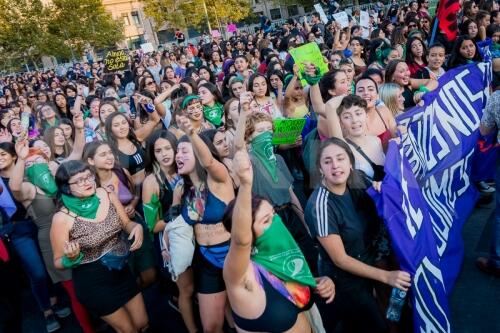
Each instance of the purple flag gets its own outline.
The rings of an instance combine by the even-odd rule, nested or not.
[[[483,108],[488,97],[491,78],[491,63],[480,63],[465,66],[449,71],[439,79],[439,88],[424,97],[424,106],[414,108],[398,117],[398,123],[407,127],[407,132],[402,136],[400,145],[390,142],[385,165],[386,176],[383,182],[381,196],[370,191],[389,230],[395,251],[402,269],[412,274],[411,300],[414,311],[415,332],[451,332],[447,300],[461,267],[463,256],[462,226],[472,210],[477,199],[477,191],[470,181],[471,163],[479,134],[478,130]]]

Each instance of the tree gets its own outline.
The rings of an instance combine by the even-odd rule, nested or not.
[[[251,10],[250,2],[247,0],[228,0],[224,1],[208,0],[193,0],[189,1],[175,0],[144,0],[144,11],[146,15],[154,20],[156,29],[161,30],[165,25],[169,28],[187,28],[188,26],[199,27],[206,25],[206,16],[203,3],[206,5],[208,17],[212,26],[219,26],[231,22],[237,22],[245,18],[250,14]]]
[[[60,59],[68,59],[81,56],[86,47],[102,48],[115,45],[119,41],[123,39],[123,31],[121,22],[113,20],[110,14],[106,12],[100,0],[53,0],[45,6],[41,0],[0,0],[0,63],[0,67],[6,68],[30,62],[39,63],[42,55],[54,56]]]

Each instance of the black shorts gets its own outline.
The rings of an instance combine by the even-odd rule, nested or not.
[[[193,263],[195,284],[195,289],[197,293],[204,294],[213,294],[221,292],[226,290],[225,285],[223,278],[223,270],[215,266],[206,259],[197,248],[195,251],[195,255]]]

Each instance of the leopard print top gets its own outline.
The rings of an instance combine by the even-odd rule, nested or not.
[[[76,241],[79,243],[81,252],[84,254],[82,264],[93,262],[99,259],[105,254],[112,250],[119,242],[122,229],[122,222],[113,204],[109,201],[109,208],[108,213],[103,221],[93,222],[76,216],[72,228],[70,231],[70,241]]]

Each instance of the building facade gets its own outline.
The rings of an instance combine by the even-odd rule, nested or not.
[[[124,27],[124,32],[125,40],[119,44],[120,47],[133,49],[140,48],[140,45],[144,43],[152,43],[156,48],[158,45],[158,38],[150,19],[145,16],[143,9],[143,5],[141,1],[127,0],[102,0],[102,4],[108,12],[110,12],[115,20],[122,20]]]

